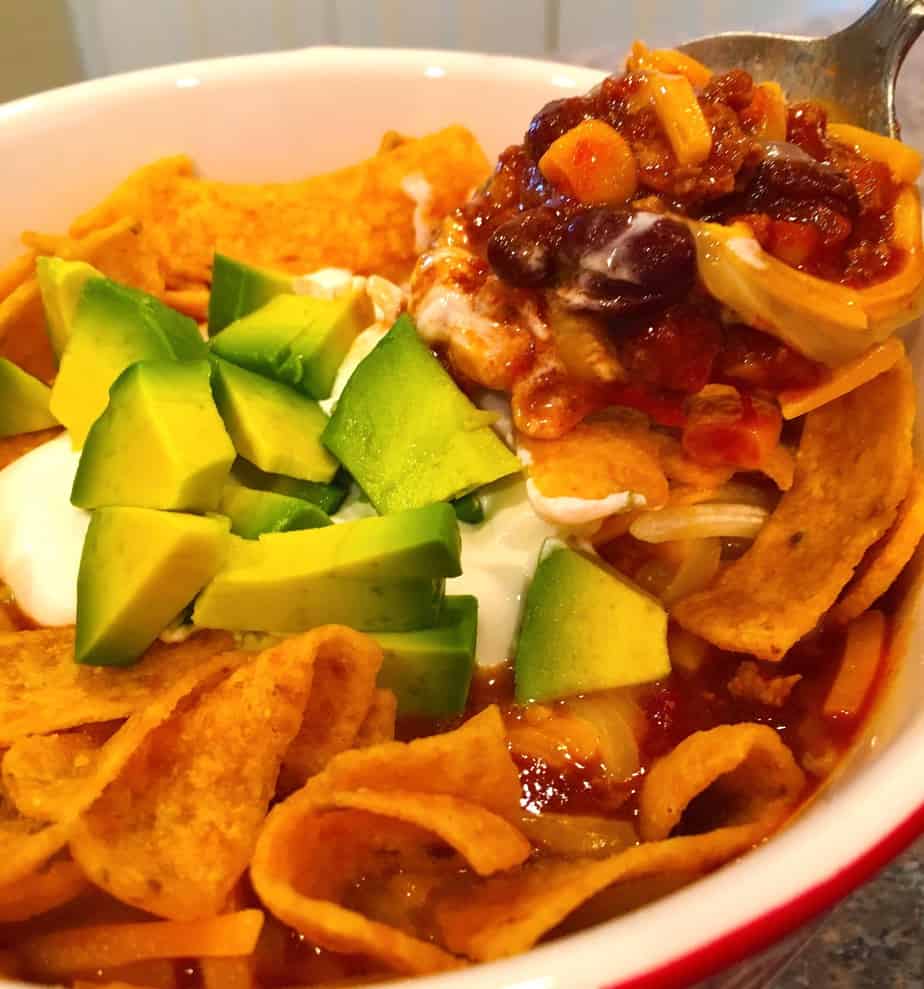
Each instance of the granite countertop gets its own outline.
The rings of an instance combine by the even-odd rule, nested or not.
[[[832,911],[808,943],[772,984],[772,989],[919,989],[924,986],[924,838],[915,844],[874,880],[856,892]]]
[[[879,875],[851,895],[807,931],[797,932],[789,942],[702,984],[696,989],[924,989],[924,836]],[[897,108],[905,143],[924,149],[924,38],[909,55],[897,86]],[[609,46],[590,52],[570,53],[569,60],[611,71],[622,62],[625,45],[617,49]],[[796,24],[780,24],[778,29],[813,35],[824,34],[852,19],[845,10],[836,22],[818,17]],[[768,970],[777,974],[768,981]],[[781,968],[780,961],[789,958]]]

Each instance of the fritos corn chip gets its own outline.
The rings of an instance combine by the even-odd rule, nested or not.
[[[72,854],[95,883],[124,902],[172,919],[189,920],[216,914],[245,870],[275,786],[282,757],[299,728],[310,688],[316,651],[326,632],[322,629],[289,640],[260,654],[221,680],[210,682],[188,696],[136,751],[77,826],[71,841]]]
[[[26,736],[13,744],[2,758],[3,785],[9,798],[24,817],[51,822],[62,820],[85,786],[88,779],[96,772],[103,747],[116,728],[110,724],[89,726],[67,732]]]
[[[330,626],[327,635],[319,642],[315,659],[315,678],[300,729],[285,755],[283,766],[283,784],[289,788],[297,786],[322,769],[333,756],[351,747],[371,708],[376,691],[375,682],[382,660],[382,651],[373,639],[342,627]]]
[[[24,817],[11,803],[4,792],[0,790],[0,887],[26,879],[38,871],[71,840],[82,817],[124,768],[152,731],[168,718],[176,706],[196,687],[216,677],[223,677],[243,661],[241,655],[225,653],[203,661],[131,717],[125,723],[106,744],[96,762],[95,771],[86,777],[81,787],[76,787],[65,813],[52,824]]]
[[[490,708],[453,732],[407,743],[392,743],[340,755],[324,771],[271,812],[258,844],[250,874],[262,902],[279,918],[322,946],[341,951],[362,951],[401,971],[413,973],[454,967],[458,962],[440,949],[338,904],[352,879],[376,870],[376,861],[411,856],[434,844],[447,843],[464,857],[478,873],[486,874],[517,865],[529,855],[529,843],[509,821],[519,813],[518,784],[497,708]],[[321,851],[327,846],[340,848],[344,860],[334,867]]]
[[[405,277],[417,253],[413,220],[416,204],[401,185],[408,176],[421,176],[429,185],[428,219],[435,223],[462,202],[470,190],[488,174],[488,163],[472,135],[462,127],[450,127],[434,134],[384,149],[364,162],[324,175],[293,182],[262,185],[231,184],[194,177],[190,160],[179,156],[149,165],[130,176],[106,201],[77,220],[70,231],[76,237],[126,216],[134,217],[156,238],[168,290],[209,284],[212,258],[216,250],[247,262],[301,273],[329,265],[398,279]]]
[[[899,509],[897,518],[890,529],[880,541],[869,549],[852,579],[828,617],[836,623],[847,623],[860,615],[876,601],[892,584],[911,558],[924,533],[924,474],[915,466],[909,490]]]
[[[17,882],[0,888],[0,923],[10,923],[19,922],[48,911],[72,900],[87,888],[88,883],[83,873],[76,864],[69,860],[61,859],[50,863],[44,868],[30,875],[27,882]]]
[[[383,689],[377,689],[373,697],[372,703],[354,739],[353,748],[364,748],[394,740],[397,708],[397,698],[391,690]]]
[[[791,645],[812,629],[848,582],[867,549],[888,530],[908,489],[912,469],[911,432],[914,416],[914,401],[910,365],[905,361],[852,392],[808,414],[797,458],[795,481],[746,554],[723,571],[711,587],[678,601],[671,613],[687,629],[720,647],[778,661]]]
[[[448,896],[436,906],[437,921],[447,948],[481,962],[504,957],[526,950],[589,898],[611,884],[653,875],[703,873],[745,850],[776,827],[797,800],[805,780],[789,752],[771,728],[757,725],[736,725],[691,735],[679,748],[664,758],[644,780],[640,805],[640,828],[647,842],[602,860],[548,860],[535,862],[509,874],[478,881],[462,891]],[[690,800],[719,779],[747,800],[724,826],[703,834],[668,838]],[[684,780],[685,771],[694,773],[689,781]]]
[[[231,637],[224,633],[202,633],[174,646],[156,642],[142,660],[128,670],[81,666],[73,661],[73,628],[55,628],[0,634],[0,746],[6,746],[27,735],[47,733],[77,726],[123,718],[146,705],[184,675],[212,656],[229,648]]]

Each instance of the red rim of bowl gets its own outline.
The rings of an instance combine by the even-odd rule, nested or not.
[[[924,803],[874,845],[829,877],[782,904],[717,938],[657,968],[623,981],[605,984],[604,989],[677,989],[716,974],[770,946],[841,900],[889,863],[924,833]]]

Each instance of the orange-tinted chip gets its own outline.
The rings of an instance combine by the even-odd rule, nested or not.
[[[910,487],[891,528],[879,542],[870,548],[841,597],[829,614],[831,620],[838,623],[847,623],[860,615],[888,590],[911,558],[924,533],[924,476],[917,466],[913,473]]]
[[[725,568],[709,588],[680,600],[672,609],[673,616],[690,631],[723,648],[778,661],[793,644],[812,629],[850,579],[867,549],[888,530],[909,487],[912,466],[911,435],[915,407],[910,365],[905,360],[890,371],[808,415],[798,453],[794,482],[746,554]]]
[[[70,843],[73,856],[96,884],[122,901],[158,915],[185,921],[217,914],[247,866],[275,786],[282,757],[299,728],[309,692],[317,643],[324,640],[324,628],[268,649],[223,678],[208,682],[185,698],[169,718],[154,730],[79,822]]]
[[[372,706],[376,691],[375,682],[382,660],[382,650],[373,639],[344,627],[329,625],[323,637],[318,640],[313,683],[301,728],[285,755],[282,780],[285,788],[294,788],[322,769],[333,756],[351,747]]]
[[[52,628],[0,634],[0,746],[6,746],[27,735],[48,733],[82,725],[123,718],[144,707],[191,671],[213,656],[229,648],[233,639],[226,633],[200,633],[179,644],[155,643],[138,663],[127,669],[89,667],[76,664],[73,658],[74,628]]]

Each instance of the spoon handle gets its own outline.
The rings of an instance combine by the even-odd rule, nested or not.
[[[841,43],[852,46],[861,63],[872,56],[879,61],[890,75],[896,75],[908,51],[924,29],[924,0],[878,0],[858,19],[839,33]]]

